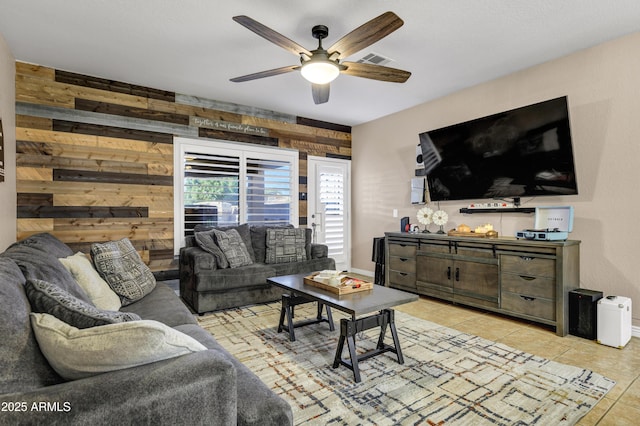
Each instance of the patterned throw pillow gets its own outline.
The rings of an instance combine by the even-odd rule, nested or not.
[[[216,242],[224,254],[231,268],[235,268],[252,264],[253,262],[248,252],[245,244],[239,234],[234,228],[227,231],[222,231],[214,229],[213,232],[215,236]]]
[[[195,232],[195,239],[198,246],[202,249],[212,254],[216,260],[217,267],[221,269],[229,268],[229,263],[226,257],[220,248],[215,242],[214,238],[214,234],[212,230],[208,230],[210,231]]]
[[[299,228],[293,229],[267,229],[266,244],[266,254],[265,263],[284,263],[304,261],[307,260],[305,229]]]
[[[62,321],[77,328],[81,329],[115,323],[140,320],[141,319],[137,314],[124,312],[101,310],[92,305],[77,298],[61,288],[55,285],[42,280],[35,279],[26,281],[25,290],[33,311],[50,314]]]
[[[31,324],[41,351],[58,374],[68,380],[84,378],[106,372],[129,368],[179,356],[205,350],[204,346],[193,338],[160,322],[149,320],[113,324],[87,329],[79,329],[69,325],[48,314],[31,313]]]
[[[121,298],[123,307],[140,299],[152,291],[156,285],[156,280],[149,268],[144,263],[128,238],[117,241],[91,244],[91,254],[95,268],[102,277]]]

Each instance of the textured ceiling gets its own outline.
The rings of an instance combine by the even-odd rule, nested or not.
[[[228,1],[178,0],[0,0],[0,31],[16,59],[65,70],[223,101],[262,108],[340,124],[357,125],[495,78],[640,30],[640,0],[335,0],[313,1],[289,0],[232,0]],[[329,26],[329,36],[324,44],[328,46],[346,33],[387,10],[393,11],[405,21],[404,26],[382,40],[347,59],[356,61],[372,51],[395,60],[387,66],[410,70],[413,76],[404,84],[381,82],[343,75],[332,83],[329,103],[318,105],[313,104],[309,85],[297,72],[243,83],[231,83],[229,78],[298,63],[298,58],[232,21],[234,15],[248,15],[309,49],[315,49],[317,42],[311,35],[311,26],[322,24]]]

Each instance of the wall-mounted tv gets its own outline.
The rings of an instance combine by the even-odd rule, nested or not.
[[[431,201],[453,200],[500,199],[532,196],[571,195],[578,193],[567,104],[567,97],[561,97],[439,129],[421,133],[419,137]]]

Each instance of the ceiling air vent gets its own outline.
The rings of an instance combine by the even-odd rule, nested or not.
[[[383,56],[373,52],[366,55],[362,58],[355,62],[362,63],[366,63],[376,65],[385,65],[393,61],[392,59]]]

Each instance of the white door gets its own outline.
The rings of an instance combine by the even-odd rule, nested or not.
[[[335,260],[337,270],[349,270],[351,266],[350,259],[350,225],[349,221],[350,205],[350,161],[347,160],[308,156],[308,167],[307,183],[308,187],[308,224],[314,231],[314,242],[326,244],[329,250],[329,256]]]

